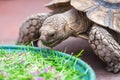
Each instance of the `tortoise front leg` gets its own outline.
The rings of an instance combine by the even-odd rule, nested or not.
[[[41,13],[39,14],[33,15],[23,22],[22,26],[20,27],[19,36],[17,42],[17,44],[21,44],[28,45],[33,41],[33,45],[36,46],[38,46],[37,41],[38,43],[39,36],[40,38],[39,29],[41,28],[42,24],[46,18],[50,16],[52,14],[48,13]]]
[[[120,46],[114,39],[110,33],[108,33],[108,31],[100,26],[96,25],[94,25],[91,29],[89,35],[89,41],[90,45],[97,56],[103,61],[107,64],[107,68],[106,66],[107,71],[112,71],[110,72],[116,73],[120,71]]]

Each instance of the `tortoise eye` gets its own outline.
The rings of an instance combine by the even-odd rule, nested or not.
[[[50,34],[51,38],[52,37],[56,34]]]
[[[49,31],[49,36],[52,37],[55,35],[55,31]]]

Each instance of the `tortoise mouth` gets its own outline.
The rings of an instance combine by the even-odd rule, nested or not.
[[[48,42],[41,40],[43,44],[44,45],[49,47],[53,47],[60,43],[62,41],[59,40]]]
[[[120,9],[120,2],[115,2],[113,3],[109,1],[110,2],[108,2],[104,0],[95,0],[98,4],[99,2],[99,5],[109,8],[114,9]]]

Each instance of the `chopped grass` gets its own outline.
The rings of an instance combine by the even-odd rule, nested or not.
[[[84,80],[84,76],[86,75],[87,71],[83,72],[85,73],[78,71],[75,66],[77,62],[77,59],[71,60],[72,56],[70,57],[63,56],[59,56],[60,53],[59,52],[55,54],[53,49],[51,52],[52,52],[52,55],[50,54],[45,55],[45,52],[40,51],[39,53],[29,51],[29,50],[26,52],[20,52],[16,51],[12,52],[7,52],[3,50],[0,50],[0,80]],[[78,58],[83,51],[83,50],[77,56]],[[47,51],[46,52],[47,54]]]

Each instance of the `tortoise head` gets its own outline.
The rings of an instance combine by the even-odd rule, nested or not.
[[[43,24],[39,31],[41,35],[40,38],[40,39],[44,45],[51,47],[54,47],[55,46],[64,40],[68,37],[69,37],[68,31],[67,33],[66,30],[67,25],[65,20],[58,14],[56,15],[54,15],[46,19]]]

